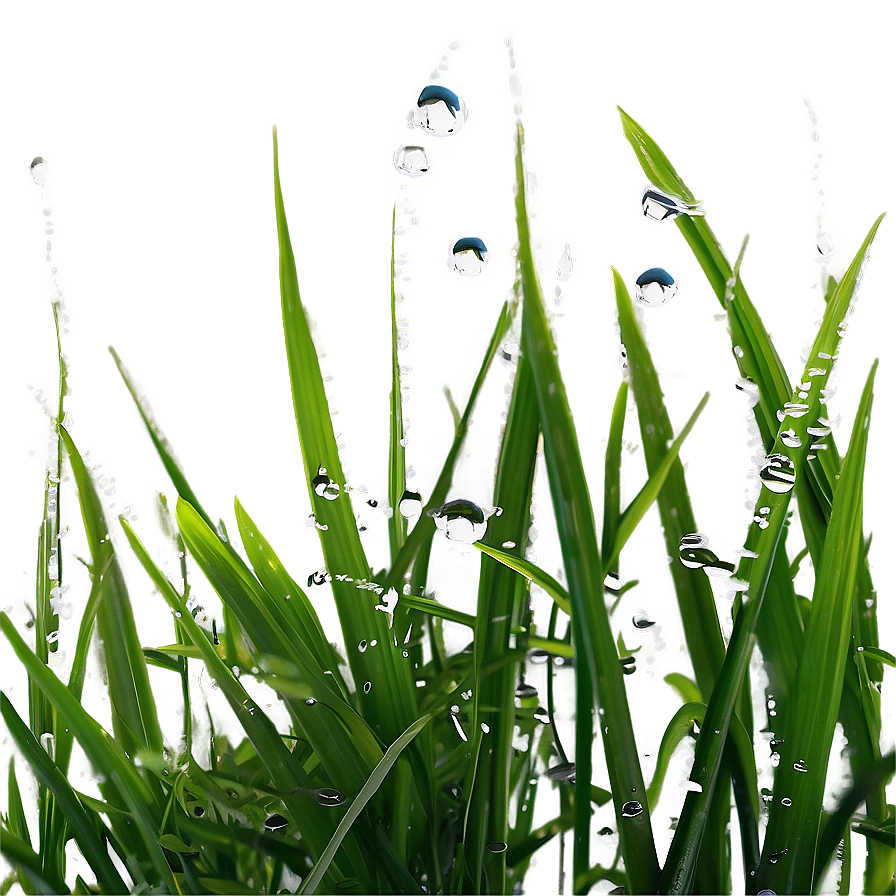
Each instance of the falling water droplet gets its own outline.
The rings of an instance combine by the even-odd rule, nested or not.
[[[575,773],[576,767],[574,762],[562,762],[548,769],[546,774],[549,779],[560,782],[575,782]]]
[[[573,272],[573,263],[571,255],[571,248],[569,243],[565,243],[564,249],[557,266],[557,276],[561,282],[565,282],[569,280]]]
[[[339,790],[332,788],[324,787],[314,791],[317,801],[321,806],[330,807],[336,807],[345,803],[346,799],[345,795]]]
[[[399,146],[393,157],[393,164],[397,171],[411,177],[420,177],[429,170],[429,161],[425,150],[422,146],[410,145]]]
[[[676,217],[682,214],[693,216],[699,216],[705,214],[699,203],[688,203],[679,198],[664,192],[652,185],[648,185],[645,189],[642,196],[642,209],[644,216],[651,220],[658,221]]]
[[[264,822],[265,829],[272,831],[282,830],[289,825],[288,819],[281,814],[277,813],[273,813],[268,815]]]
[[[481,508],[470,500],[458,499],[447,503],[428,512],[434,519],[437,527],[444,532],[449,540],[466,544],[470,544],[482,538],[485,533],[487,526],[486,518]]]
[[[467,119],[467,108],[464,102],[456,93],[441,85],[429,85],[420,92],[414,112],[414,118],[416,125],[434,136],[447,136],[458,131]]]
[[[420,514],[423,506],[422,497],[419,492],[406,490],[403,494],[399,502],[399,512],[406,518],[411,518]]]
[[[480,275],[486,266],[489,258],[487,247],[483,241],[476,237],[467,237],[458,240],[453,246],[447,264],[455,271],[465,276],[471,277]]]
[[[31,161],[29,168],[30,173],[33,183],[43,191],[49,180],[49,170],[48,165],[42,157],[38,156]]]
[[[635,817],[641,814],[643,807],[639,801],[634,800],[624,803],[621,810],[622,816],[628,818]]]
[[[645,613],[641,612],[636,614],[632,617],[632,622],[635,627],[639,629],[645,629],[655,625],[655,621],[651,620]]]
[[[487,848],[489,852],[497,854],[504,853],[507,849],[507,844],[503,842],[498,841],[494,841],[487,844]]]
[[[646,307],[659,307],[674,296],[678,290],[678,286],[674,279],[668,272],[661,268],[650,268],[642,273],[636,280],[637,289],[634,296],[640,304]]]
[[[774,453],[767,457],[759,472],[759,476],[764,486],[774,493],[781,494],[787,493],[793,488],[795,481],[795,468],[792,460],[784,454]]]

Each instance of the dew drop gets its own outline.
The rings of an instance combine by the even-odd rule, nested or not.
[[[680,549],[689,548],[704,548],[708,546],[708,539],[705,535],[698,533],[692,533],[681,536],[680,543]]]
[[[399,512],[406,518],[411,518],[420,514],[423,506],[421,493],[414,491],[406,490],[403,494],[399,502]]]
[[[632,618],[632,622],[635,627],[639,629],[645,629],[655,625],[655,621],[651,620],[644,612],[635,614]]]
[[[458,499],[447,503],[438,508],[428,511],[429,515],[433,517],[437,527],[444,532],[449,540],[466,544],[470,544],[482,538],[485,533],[487,526],[486,518],[481,508],[471,501],[464,499]]]
[[[781,431],[780,435],[782,442],[786,447],[797,448],[801,446],[802,442],[800,435],[792,429]]]
[[[792,806],[792,799],[786,797],[781,799],[781,804],[786,807],[788,807]]]
[[[480,275],[487,265],[489,258],[488,250],[482,239],[475,237],[466,237],[458,240],[453,244],[447,265],[457,272],[464,276],[472,277]]]
[[[282,830],[288,826],[288,819],[281,814],[277,813],[273,813],[268,815],[264,822],[265,829],[272,831]]]
[[[565,282],[569,280],[573,272],[573,263],[571,255],[571,248],[569,243],[566,243],[562,254],[558,262],[557,269],[557,277],[561,282]]]
[[[777,896],[776,891],[769,889],[763,889],[758,892],[757,896]]]
[[[831,235],[826,231],[819,229],[816,235],[816,244],[815,246],[817,254],[816,261],[822,264],[827,264],[831,258],[835,253],[835,246]]]
[[[803,759],[799,761],[795,763],[793,767],[795,771],[803,773],[808,773],[808,767]]]
[[[679,198],[664,192],[652,185],[648,185],[645,189],[642,196],[642,209],[644,216],[651,220],[658,221],[676,217],[682,214],[693,216],[699,216],[705,214],[699,203],[688,203]]]
[[[467,108],[464,102],[456,93],[441,85],[429,85],[420,92],[414,112],[415,125],[435,136],[447,136],[460,130],[467,118]]]
[[[498,841],[494,841],[487,844],[488,851],[495,854],[499,854],[505,852],[507,849],[507,844],[503,842]]]
[[[774,453],[767,457],[760,470],[759,477],[765,487],[776,494],[783,494],[792,490],[795,482],[795,468],[792,460],[784,454]]]
[[[346,799],[345,795],[339,790],[332,788],[324,787],[314,791],[317,801],[321,806],[330,807],[336,807],[345,803]]]
[[[674,279],[668,272],[661,268],[650,268],[639,275],[636,281],[637,288],[634,296],[640,304],[646,307],[659,307],[674,296],[678,290],[678,286]]]
[[[56,745],[55,736],[49,732],[45,732],[40,735],[40,744],[51,760],[55,761],[55,751]]]
[[[396,150],[393,157],[393,163],[396,170],[410,177],[420,177],[429,170],[429,161],[425,150],[422,146],[410,145],[403,145]]]
[[[680,562],[686,567],[692,569],[704,568],[708,566],[717,566],[719,562],[717,555],[707,548],[680,549],[679,556]]]
[[[321,466],[318,471],[318,473],[312,480],[312,485],[314,493],[329,500],[335,500],[339,495],[340,489],[339,485],[331,480],[327,475],[326,468]]]
[[[367,640],[361,640],[358,645],[358,650],[363,653],[367,650],[368,644]]]
[[[370,692],[372,685],[370,681],[368,681],[364,684],[363,689],[364,693],[367,694]]]
[[[778,418],[783,420],[783,416],[790,416],[796,418],[802,417],[809,411],[809,407],[807,404],[799,402],[788,402],[784,403],[783,414]]]
[[[309,698],[305,700],[306,707],[307,706],[312,707],[316,705],[318,701],[314,698]]]
[[[621,811],[622,816],[628,818],[635,817],[641,814],[643,807],[639,801],[633,800],[623,804]]]
[[[501,350],[500,356],[502,364],[510,370],[515,371],[517,367],[520,355],[520,346],[515,343],[506,343]]]
[[[46,640],[48,644],[53,644],[57,642],[59,638],[59,629],[50,633],[46,636]]]
[[[31,161],[29,168],[30,173],[33,183],[42,190],[45,188],[49,180],[49,170],[48,165],[42,157],[38,156]]]
[[[769,860],[771,864],[776,864],[779,859],[787,854],[789,850],[786,848],[769,855]]]

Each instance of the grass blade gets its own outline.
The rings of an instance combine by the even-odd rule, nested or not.
[[[580,661],[576,666],[576,703],[578,720],[576,742],[576,816],[574,850],[574,875],[577,880],[589,870],[591,756],[593,729],[584,721],[592,718],[595,698],[604,712],[603,739],[626,870],[632,892],[655,892],[659,871],[648,808],[635,816],[623,815],[622,806],[636,796],[647,798],[621,669],[603,599],[603,577],[594,519],[574,426],[547,321],[530,243],[523,160],[523,130],[518,124],[516,163],[516,214],[519,239],[519,267],[523,291],[523,346],[533,369],[552,497],[570,591],[573,642]]]
[[[17,871],[20,877],[26,880],[31,889],[23,887],[23,891],[52,896],[56,894],[65,894],[71,892],[61,878],[48,877],[42,866],[41,856],[35,853],[29,844],[11,831],[4,828],[0,840],[0,852]]]
[[[625,413],[628,394],[628,383],[624,380],[619,387],[613,408],[607,442],[607,449],[605,457],[604,499],[603,525],[601,547],[602,556],[609,559],[615,540],[621,512],[620,502],[621,498],[620,480],[621,476],[622,443]],[[607,572],[617,573],[610,562],[606,560]]]
[[[568,616],[571,612],[570,598],[566,589],[549,574],[533,563],[507,551],[492,546],[483,542],[475,542],[474,547],[498,561],[503,565],[517,572],[542,588]]]
[[[835,496],[821,566],[817,576],[810,617],[805,634],[805,648],[797,671],[796,692],[800,695],[786,720],[781,762],[776,779],[776,793],[792,799],[792,805],[783,806],[778,798],[772,805],[763,856],[757,875],[760,886],[788,892],[811,892],[817,872],[815,863],[825,781],[848,651],[857,574],[864,555],[862,532],[863,480],[874,379],[878,362],[874,362],[859,404],[848,451]]]
[[[313,893],[321,882],[328,867],[343,840],[367,803],[377,791],[402,751],[410,743],[429,721],[431,717],[427,715],[418,719],[388,748],[385,754],[371,774],[368,780],[343,817],[322,855],[315,864],[297,892],[301,894]]]
[[[396,308],[395,275],[395,232],[396,210],[393,204],[392,222],[390,291],[391,295],[391,364],[392,382],[390,396],[389,474],[388,479],[390,515],[389,527],[390,559],[394,561],[407,536],[407,519],[400,513],[399,508],[405,488],[405,456],[400,368],[398,354],[398,346],[399,340]]]

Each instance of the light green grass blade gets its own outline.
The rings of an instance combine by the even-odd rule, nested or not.
[[[363,550],[350,499],[347,493],[317,355],[299,292],[295,259],[290,241],[279,176],[276,129],[274,135],[274,182],[276,215],[280,253],[280,280],[283,323],[294,409],[305,472],[314,513],[319,524],[328,528],[319,532],[327,568],[333,577],[332,588],[345,641],[348,646],[377,639],[378,649],[365,651],[350,650],[348,658],[354,679],[358,686],[361,711],[379,737],[386,742],[393,742],[416,717],[416,700],[410,667],[396,644],[385,613],[375,611],[375,601],[360,599],[354,583],[338,581],[337,575],[347,575],[357,582],[371,577],[371,571]],[[326,468],[326,474],[339,492],[335,500],[319,495],[311,484],[321,468]]]
[[[7,791],[8,795],[8,805],[6,814],[0,817],[4,825],[14,834],[30,844],[31,840],[15,769],[14,757],[10,757]]]
[[[670,673],[664,677],[664,681],[672,687],[679,695],[684,703],[705,703],[700,690],[693,681],[680,673]]]
[[[475,542],[474,546],[483,553],[493,558],[503,565],[517,572],[542,588],[568,616],[571,612],[570,598],[566,589],[549,574],[533,563],[507,551],[482,542]]]
[[[616,534],[610,554],[606,562],[608,569],[614,569],[622,549],[660,493],[664,483],[677,458],[681,447],[708,401],[709,394],[707,391],[677,437],[672,443],[663,459],[651,472],[648,480],[633,500],[626,508],[618,522]]]
[[[368,780],[343,817],[325,850],[305,879],[297,892],[301,894],[314,893],[321,882],[326,871],[340,845],[365,806],[381,786],[386,776],[406,746],[410,743],[429,721],[431,717],[427,715],[418,719],[390,746],[371,774]]]
[[[392,382],[390,396],[389,474],[388,478],[390,517],[388,523],[390,550],[390,558],[393,563],[407,536],[407,520],[398,510],[405,487],[406,478],[400,367],[398,353],[398,328],[396,307],[397,301],[395,289],[395,236],[396,210],[393,204],[392,219],[391,264],[390,290],[391,298],[391,366]]]
[[[593,730],[585,721],[592,718],[595,698],[604,712],[602,734],[620,834],[621,846],[632,891],[654,892],[659,870],[647,806],[636,816],[623,816],[622,805],[640,796],[646,803],[646,791],[638,759],[624,682],[603,599],[603,575],[592,508],[574,425],[546,317],[530,242],[523,161],[523,130],[518,124],[516,163],[516,214],[519,239],[519,267],[523,291],[523,351],[528,355],[533,371],[553,503],[570,593],[574,644],[579,661],[576,666],[576,703],[578,720],[576,742],[576,820],[574,844],[574,878],[587,873],[589,864],[591,757]]]
[[[759,885],[783,892],[811,892],[820,869],[815,867],[823,794],[848,651],[857,574],[864,555],[862,532],[863,480],[875,372],[878,366],[875,360],[859,404],[847,454],[836,492],[805,638],[805,648],[797,672],[795,693],[800,694],[785,722],[784,740],[762,860],[757,876]],[[781,798],[792,799],[792,804],[782,805]]]
[[[752,650],[756,621],[764,600],[777,544],[784,527],[791,491],[775,492],[764,484],[759,505],[770,508],[766,514],[756,516],[747,536],[745,547],[759,556],[754,559],[745,557],[738,567],[737,578],[748,581],[747,599],[736,618],[722,673],[710,698],[704,731],[713,732],[712,736],[698,738],[694,778],[703,788],[701,793],[688,793],[663,873],[662,892],[685,893],[691,888],[696,870],[697,855],[705,828],[707,803],[714,791],[719,773],[723,747],[734,706]],[[805,459],[809,449],[807,428],[819,415],[821,390],[826,386],[830,370],[827,364],[824,374],[810,377],[807,369],[801,382],[809,382],[809,390],[795,389],[791,401],[798,406],[805,403],[807,410],[784,415],[774,447],[774,453],[791,457],[796,481],[805,473]],[[878,218],[843,280],[828,304],[820,329],[815,338],[807,367],[817,366],[819,355],[836,356],[840,338],[838,328],[851,301],[857,274],[880,222]],[[793,430],[802,445],[799,449],[787,448],[780,436],[785,430]],[[838,683],[837,702],[842,687]]]
[[[604,504],[601,553],[605,558],[609,558],[615,539],[621,513],[621,490],[620,485],[621,475],[622,441],[626,406],[628,395],[628,383],[624,380],[619,387],[613,408],[607,442],[607,449],[605,457]],[[611,573],[617,572],[606,559],[607,571]]]
[[[411,595],[405,595],[400,599],[406,608],[418,610],[431,616],[463,625],[469,628],[475,628],[475,616],[456,610],[429,598]]]

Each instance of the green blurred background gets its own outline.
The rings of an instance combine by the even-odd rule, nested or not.
[[[817,205],[809,169],[819,148],[835,268],[842,267],[877,213],[889,211],[842,355],[838,396],[829,409],[852,424],[851,410],[872,357],[880,356],[866,503],[887,645],[893,650],[894,12],[893,3],[3,3],[2,11],[3,602],[26,614],[32,595],[46,423],[25,386],[54,388],[54,360],[42,207],[52,207],[54,257],[70,315],[74,436],[117,481],[116,507],[134,502],[147,543],[163,537],[158,492],[163,486],[107,347],[114,345],[144,385],[206,507],[228,520],[237,493],[300,576],[319,565],[316,539],[299,525],[308,508],[292,420],[279,324],[271,204],[271,124],[279,126],[285,188],[305,299],[316,321],[353,478],[380,494],[386,490],[389,363],[388,282],[391,203],[405,194],[423,221],[400,246],[410,254],[407,313],[412,323],[413,402],[408,459],[425,494],[453,427],[442,385],[463,397],[512,276],[511,157],[512,111],[504,35],[513,34],[531,165],[538,177],[535,226],[547,285],[564,240],[572,244],[578,266],[556,324],[563,366],[592,489],[600,488],[603,437],[616,385],[609,263],[629,281],[643,268],[662,264],[682,279],[682,294],[670,308],[648,315],[649,336],[678,427],[706,389],[715,397],[685,451],[697,520],[723,556],[740,543],[747,514],[741,507],[748,454],[725,326],[711,320],[716,305],[674,228],[648,225],[637,211],[642,178],[615,115],[617,103],[638,118],[669,151],[731,252],[751,234],[743,275],[792,375],[820,314],[814,247]],[[433,142],[434,174],[401,193],[388,153],[405,140],[404,112],[444,53],[450,67],[440,78],[470,103],[470,123],[457,139]],[[671,647],[678,646],[662,545],[652,520],[623,559],[621,573],[641,580],[621,616],[642,610],[664,622]],[[488,504],[503,380],[497,375],[479,415],[455,492]],[[481,281],[464,282],[443,268],[445,243],[467,233],[482,235],[494,248],[495,260]],[[445,582],[446,600],[468,607],[472,563],[438,549],[435,585]],[[146,588],[134,596],[149,645],[167,625]],[[28,183],[27,164],[36,153],[47,158],[51,176],[45,203]],[[377,565],[386,525],[377,513],[361,506]],[[804,96],[818,111],[821,144],[812,145]],[[540,559],[551,564],[551,534],[543,512]],[[637,453],[628,463],[631,496],[643,475]],[[650,642],[627,626],[623,638],[633,652]]]

